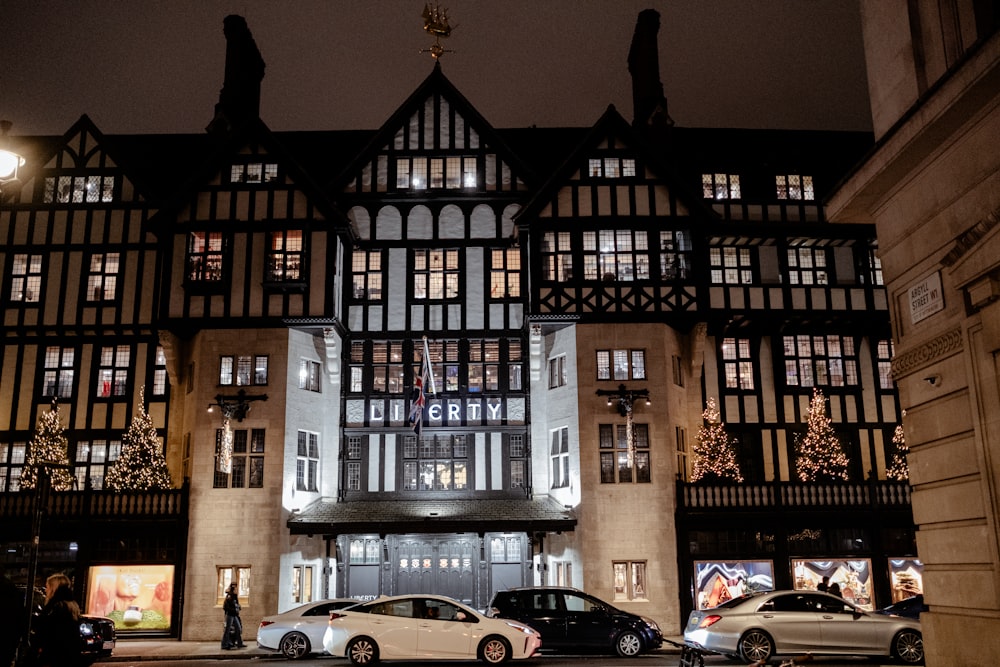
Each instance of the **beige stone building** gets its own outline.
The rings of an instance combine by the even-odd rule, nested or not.
[[[1000,4],[967,0],[875,0],[862,3],[864,35],[877,148],[829,201],[828,214],[833,221],[873,221],[876,225],[882,269],[888,290],[896,351],[893,368],[905,417],[919,558],[925,563],[924,588],[930,611],[922,616],[928,665],[996,665],[1000,659],[1000,487],[1000,400],[996,359],[1000,348],[1000,102]]]

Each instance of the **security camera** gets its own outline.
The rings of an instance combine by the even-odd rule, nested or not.
[[[932,386],[935,386],[939,383],[941,379],[939,375],[934,375],[923,378],[925,382]]]

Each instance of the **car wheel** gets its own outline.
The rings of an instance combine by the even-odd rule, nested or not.
[[[741,637],[738,643],[738,648],[741,658],[748,663],[757,662],[765,662],[770,659],[774,652],[774,646],[773,641],[767,633],[761,630],[754,629],[747,632]]]
[[[924,652],[921,634],[914,630],[903,630],[894,637],[892,645],[892,653],[899,661],[909,664],[916,664],[924,662]]]
[[[346,652],[349,659],[352,665],[365,667],[377,663],[379,659],[379,651],[377,646],[373,640],[367,637],[362,636],[354,639],[347,645]]]
[[[504,638],[496,636],[491,636],[483,640],[479,647],[478,654],[478,658],[482,661],[488,664],[500,664],[506,662],[511,656],[511,648],[509,643]]]
[[[279,650],[287,659],[300,659],[308,656],[311,652],[311,648],[309,640],[304,634],[297,632],[293,632],[284,636],[279,643]]]
[[[636,632],[627,631],[618,636],[615,645],[616,652],[621,657],[633,657],[639,654],[642,650],[642,641]]]

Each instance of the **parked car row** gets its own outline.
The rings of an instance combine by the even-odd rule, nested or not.
[[[312,603],[261,620],[257,636],[258,648],[279,652],[292,660],[323,652],[348,658],[353,665],[370,666],[381,660],[424,659],[447,660],[478,659],[488,664],[499,664],[512,659],[528,659],[543,650],[602,651],[630,657],[662,646],[662,633],[654,621],[618,609],[594,597],[573,589],[536,587],[507,590],[497,593],[486,615],[458,601],[439,595],[406,595],[382,597],[366,603],[342,598]]]
[[[321,652],[348,658],[354,666],[368,667],[382,660],[480,660],[490,665],[533,657],[543,651],[602,652],[629,658],[661,647],[664,634],[654,620],[615,608],[600,599],[574,589],[557,587],[529,587],[499,591],[485,614],[451,598],[435,595],[405,595],[382,597],[367,603],[345,598],[315,602],[261,620],[257,636],[258,647],[295,659]],[[749,662],[767,663],[773,656],[811,654],[891,657],[907,664],[923,663],[924,654],[918,613],[926,609],[921,598],[870,613],[836,596],[814,591],[772,591],[735,598],[711,609],[692,611],[683,632],[687,646]]]

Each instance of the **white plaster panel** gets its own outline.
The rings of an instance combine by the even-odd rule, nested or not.
[[[446,205],[440,212],[438,225],[439,231],[438,237],[442,239],[463,239],[466,237],[465,230],[465,218],[460,208],[454,205]]]
[[[410,327],[412,331],[420,331],[425,328],[425,318],[424,316],[425,310],[424,306],[419,304],[410,306]]]
[[[383,293],[388,295],[388,311],[387,329],[394,331],[406,330],[406,298],[409,288],[407,284],[407,250],[403,248],[391,248],[389,252],[388,281]]]
[[[382,329],[382,316],[383,310],[382,306],[376,305],[372,305],[368,307],[368,320],[367,331],[378,331]]]
[[[486,490],[486,442],[485,433],[478,431],[475,435],[475,459],[476,463],[475,468],[475,490]]]
[[[395,491],[396,471],[396,445],[397,435],[393,433],[385,434],[384,471],[385,471],[383,479],[384,491],[389,492]]]
[[[433,238],[434,221],[431,212],[426,206],[419,205],[411,209],[407,217],[406,232],[406,238],[411,239],[429,239]]]
[[[466,250],[466,264],[465,279],[467,328],[480,329],[485,328],[485,312],[486,300],[484,290],[484,273],[485,267],[484,254],[487,250],[480,247],[471,247]],[[456,324],[452,322],[452,328]]]
[[[514,226],[513,217],[520,211],[521,206],[517,204],[511,204],[504,208],[501,223],[501,236],[504,238],[509,238],[513,236]]]
[[[470,238],[495,238],[496,234],[496,226],[495,215],[491,207],[484,204],[480,204],[473,209],[470,219]]]
[[[427,307],[427,318],[426,329],[438,331],[443,330],[444,324],[443,316],[444,312],[442,305],[432,305]]]
[[[506,327],[505,309],[504,304],[495,304],[489,304],[489,328],[494,329],[501,329]]]
[[[511,304],[508,309],[510,320],[508,327],[514,329],[521,329],[524,322],[524,308],[522,304]]]
[[[368,491],[373,492],[379,491],[380,453],[380,437],[376,434],[369,434],[368,438],[369,442],[368,453]]]
[[[503,468],[502,435],[499,433],[490,433],[490,438],[491,480],[491,489],[496,490],[503,490]]]
[[[462,328],[462,313],[463,309],[461,305],[457,304],[450,304],[448,307],[448,330],[458,330]]]
[[[385,206],[379,210],[376,219],[373,237],[382,240],[398,240],[402,239],[402,217],[399,209],[393,206]]]

